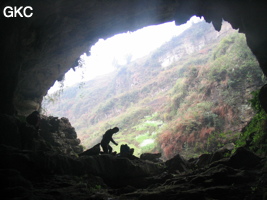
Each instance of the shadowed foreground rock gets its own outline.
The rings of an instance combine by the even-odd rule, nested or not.
[[[266,159],[261,158],[245,148],[239,148],[231,157],[226,158],[217,152],[213,154],[195,159],[186,160],[179,155],[165,162],[137,159],[131,160],[127,158],[110,155],[96,155],[90,156],[86,155],[79,157],[75,150],[75,144],[70,152],[65,150],[71,147],[63,142],[72,135],[76,138],[72,128],[66,119],[55,121],[57,125],[61,123],[66,124],[61,126],[50,125],[55,118],[44,118],[46,126],[51,128],[44,129],[42,134],[61,133],[62,141],[57,136],[58,143],[53,143],[50,137],[46,138],[36,133],[32,127],[27,127],[19,120],[9,116],[1,116],[2,133],[18,136],[15,138],[9,137],[13,142],[6,139],[1,141],[0,150],[1,168],[0,166],[1,199],[53,200],[62,199],[69,200],[74,199],[78,200],[93,199],[113,200],[166,199],[180,199],[184,200],[201,199],[231,199],[235,200],[246,199],[253,200],[266,199],[267,171]],[[28,144],[26,149],[20,136],[27,133]]]

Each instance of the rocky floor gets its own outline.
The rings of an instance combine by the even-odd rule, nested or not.
[[[259,200],[266,199],[267,184],[267,179],[266,160],[262,159],[256,166],[249,168],[245,166],[240,168],[229,166],[229,160],[212,163],[212,165],[203,168],[191,169],[186,172],[169,173],[167,170],[155,176],[147,177],[134,178],[126,180],[120,180],[115,184],[105,184],[110,181],[105,180],[100,177],[92,175],[75,176],[71,175],[52,175],[31,181],[27,180],[21,176],[18,172],[10,170],[1,173],[9,173],[9,181],[13,180],[13,186],[9,182],[9,187],[4,187],[1,193],[1,199],[6,199],[53,200],[90,200],[140,200],[173,199],[190,200],[195,199],[202,200],[215,200],[219,199],[236,200]],[[116,182],[118,180],[114,179],[112,181]]]
[[[10,123],[4,123],[11,139],[2,141],[0,145],[0,200],[7,200],[125,200],[198,200],[267,200],[267,158],[259,156],[255,154],[243,147],[236,149],[234,153],[229,157],[225,157],[225,150],[215,152],[212,154],[203,154],[198,158],[187,160],[178,154],[173,158],[165,162],[158,160],[159,155],[147,155],[142,158],[130,157],[123,157],[115,155],[88,155],[84,155],[79,157],[64,153],[66,149],[74,148],[64,143],[62,152],[60,149],[48,146],[47,141],[40,137],[35,137],[28,139],[26,145],[32,140],[32,144],[23,149],[21,145],[17,145],[14,141],[15,136],[19,136],[18,129],[14,128],[10,131],[17,123],[9,120]],[[31,133],[27,127],[25,133]]]

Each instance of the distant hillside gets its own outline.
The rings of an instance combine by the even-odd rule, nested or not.
[[[145,152],[162,152],[165,159],[170,158],[178,153],[187,156],[194,156],[200,153],[213,151],[225,143],[233,142],[242,129],[250,120],[254,114],[247,100],[251,98],[251,92],[263,85],[265,80],[256,60],[246,44],[245,36],[232,29],[229,23],[224,23],[220,32],[215,31],[212,25],[204,22],[200,22],[194,25],[179,36],[174,38],[149,55],[119,68],[116,72],[110,74],[71,88],[65,89],[56,103],[52,103],[50,98],[46,98],[43,104],[48,115],[67,117],[75,128],[78,135],[85,147],[89,148],[100,141],[102,135],[107,129],[117,126],[121,129],[113,139],[121,144],[127,143],[135,149],[135,155]]]

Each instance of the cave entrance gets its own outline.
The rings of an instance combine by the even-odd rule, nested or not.
[[[149,54],[152,51],[158,48],[172,38],[180,34],[185,30],[189,28],[193,23],[197,23],[204,20],[197,17],[193,16],[187,23],[176,27],[174,20],[173,22],[165,23],[160,25],[150,26],[140,29],[136,31],[118,34],[105,40],[100,38],[97,43],[91,47],[90,51],[85,53],[81,55],[77,66],[69,70],[65,75],[62,81],[56,81],[53,87],[51,87],[48,93],[51,94],[58,90],[68,87],[80,82],[91,80],[100,75],[107,74],[115,70],[118,70],[124,66],[137,59]]]
[[[119,34],[107,40],[100,40],[91,50],[91,56],[82,55],[80,61],[81,66],[88,62],[90,67],[97,70],[88,72],[86,68],[77,67],[76,71],[81,75],[75,85],[69,86],[68,77],[72,78],[76,75],[72,70],[66,74],[66,79],[61,88],[54,96],[48,95],[43,102],[46,114],[61,117],[67,117],[75,128],[78,136],[86,149],[91,147],[100,142],[103,133],[108,129],[118,125],[120,131],[113,139],[120,144],[127,144],[134,149],[137,156],[145,152],[161,152],[166,160],[179,153],[187,158],[208,151],[212,151],[223,143],[229,143],[235,140],[240,131],[254,114],[247,101],[250,97],[250,92],[259,88],[264,82],[262,72],[257,61],[246,44],[246,36],[233,29],[229,23],[224,22],[220,32],[215,31],[212,25],[198,19],[199,23],[194,22],[192,26],[184,28],[183,32],[177,29],[177,33],[173,34],[177,27],[173,27],[172,34],[168,35],[160,41],[159,31],[163,29],[165,34],[169,23],[140,30],[141,31],[152,31],[146,40],[140,43],[137,37],[132,40],[130,44],[127,38],[141,32]],[[127,48],[132,45],[142,47],[134,51]],[[114,40],[116,45],[110,46],[104,49],[105,44],[110,45]],[[123,42],[119,45],[118,38],[122,38]],[[57,103],[50,103],[59,97]],[[152,45],[146,45],[147,41],[151,41]],[[99,57],[101,53],[109,57]],[[98,64],[92,62],[99,60]],[[150,40],[155,36],[156,40]]]

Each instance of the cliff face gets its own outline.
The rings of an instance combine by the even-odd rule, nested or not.
[[[78,119],[84,115],[85,118],[79,121],[86,121],[86,116],[90,119],[98,108],[97,119],[87,123],[89,125],[95,124],[95,121],[107,120],[124,112],[129,103],[135,103],[149,95],[152,102],[157,95],[154,92],[154,98],[149,90],[158,90],[156,93],[167,91],[172,87],[181,75],[178,71],[173,70],[164,75],[164,71],[175,65],[184,65],[188,60],[192,60],[191,55],[198,56],[198,54],[203,55],[207,55],[211,49],[210,45],[218,44],[221,39],[227,35],[237,32],[233,29],[229,23],[224,22],[220,32],[215,31],[212,25],[208,23],[202,22],[200,24],[196,24],[182,34],[161,47],[153,53],[149,55],[124,66],[115,72],[109,74],[87,82],[81,87],[77,85],[71,88],[64,89],[61,94],[61,101],[52,102],[47,99],[43,101],[44,108],[52,115],[63,117],[67,117],[70,121],[78,124]],[[102,103],[105,104],[111,99],[110,107],[113,109],[99,109],[97,106]],[[165,76],[169,79],[167,84],[160,78]],[[122,107],[115,101],[122,101]],[[185,66],[185,71],[188,69]],[[157,84],[156,82],[162,82]],[[130,98],[134,96],[136,98]]]
[[[112,73],[84,83],[82,87],[76,86],[64,89],[60,96],[60,100],[55,102],[45,101],[43,105],[48,114],[63,117],[69,118],[84,146],[91,147],[99,142],[103,133],[112,126],[119,126],[120,132],[116,134],[115,141],[132,145],[136,155],[146,152],[161,152],[165,159],[170,158],[178,153],[182,155],[190,156],[212,151],[220,145],[234,141],[241,130],[250,120],[254,114],[253,110],[248,102],[251,98],[251,92],[260,88],[264,83],[263,75],[255,58],[246,44],[244,34],[239,34],[236,30],[232,29],[229,23],[224,22],[221,31],[217,32],[212,25],[205,22],[201,22],[192,26],[180,35],[175,37],[148,55],[123,66],[118,70]],[[229,134],[226,138],[215,134],[222,133]]]
[[[23,2],[14,0],[1,2],[0,6],[2,11],[7,6],[31,6],[33,9],[33,16],[29,18],[7,18],[1,15],[1,47],[3,50],[0,59],[2,63],[2,70],[0,79],[1,89],[1,98],[0,109],[1,113],[6,113],[13,114],[16,109],[19,114],[26,115],[39,108],[43,97],[56,80],[61,80],[65,72],[72,67],[76,66],[78,57],[100,38],[106,38],[115,34],[127,31],[131,31],[149,25],[175,20],[177,24],[185,23],[192,15],[203,16],[207,22],[212,22],[216,30],[220,30],[222,18],[230,23],[233,27],[246,34],[248,45],[256,56],[264,72],[266,72],[266,40],[266,5],[261,1],[233,1],[195,0],[190,1],[184,0],[174,1],[152,0],[144,1],[140,0],[134,1],[129,0],[109,1],[91,1],[81,0],[78,2],[69,0],[65,1],[60,0],[55,2],[53,1],[45,2],[40,0]]]
[[[163,55],[159,60],[160,63],[163,68],[167,67],[176,62],[179,62],[179,60],[183,59],[184,56],[190,55],[199,51],[210,44],[219,40],[223,37],[230,33],[235,31],[229,23],[224,22],[223,21],[222,26],[220,31],[214,31],[214,28],[208,24],[204,24],[206,25],[201,27],[196,27],[194,28],[196,33],[192,36],[189,31],[188,33],[188,37],[183,38],[183,42],[175,41],[173,43],[173,50],[163,54]],[[198,34],[204,29],[206,29],[204,34]],[[203,51],[200,53],[205,54],[209,53],[207,52],[209,51]],[[201,29],[202,30],[197,30],[197,29]]]

